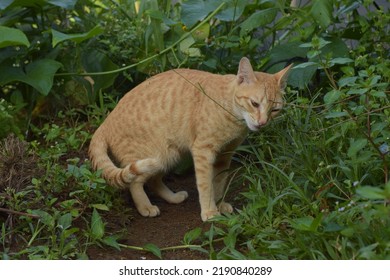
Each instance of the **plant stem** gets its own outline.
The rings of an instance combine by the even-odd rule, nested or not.
[[[165,251],[183,249],[193,249],[202,248],[202,246],[200,245],[178,245],[176,246],[172,246],[168,247],[160,248],[161,251]],[[150,251],[142,247],[135,246],[123,244],[119,243],[119,247],[133,250],[149,252]]]
[[[141,247],[128,245],[119,243],[119,245],[118,243],[119,247],[129,249],[140,251],[148,251],[146,250],[145,249]]]
[[[138,62],[118,69],[110,71],[97,72],[89,73],[60,73],[54,75],[56,76],[71,76],[75,75],[82,76],[93,76],[113,74],[121,72],[137,66],[144,63],[154,59],[161,55],[166,53],[172,50],[179,44],[206,23],[221,10],[226,3],[222,2],[212,13],[191,30],[188,32],[184,34],[174,43],[170,46],[161,51],[160,52],[153,55]]]
[[[25,216],[33,218],[39,218],[39,216],[37,215],[27,213],[23,212],[21,212],[13,210],[2,208],[0,208],[0,212],[5,212],[10,214],[14,214],[22,216]]]

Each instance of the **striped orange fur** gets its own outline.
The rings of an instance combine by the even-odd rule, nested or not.
[[[227,174],[233,152],[246,136],[249,129],[256,132],[281,110],[283,103],[282,94],[290,66],[275,74],[268,74],[260,72],[254,72],[248,58],[241,58],[237,75],[219,75],[196,70],[184,69],[171,70],[157,75],[143,82],[125,95],[94,134],[91,141],[89,152],[94,169],[101,169],[103,176],[110,185],[129,189],[140,215],[152,217],[159,215],[160,211],[157,206],[152,205],[144,190],[146,181],[154,192],[170,203],[179,203],[185,200],[188,195],[185,191],[174,193],[161,180],[163,174],[176,164],[184,153],[191,152],[194,162],[202,218],[203,222],[220,213],[233,211],[232,206],[225,202],[216,203],[223,197]]]

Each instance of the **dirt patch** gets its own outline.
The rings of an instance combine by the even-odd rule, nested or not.
[[[121,205],[122,210],[101,211],[105,225],[107,235],[120,234],[121,238],[119,243],[131,246],[143,247],[147,244],[153,244],[160,248],[174,247],[183,245],[183,238],[188,231],[198,227],[204,232],[209,229],[211,223],[203,223],[200,216],[200,208],[194,171],[181,175],[169,175],[163,180],[174,192],[185,190],[189,193],[188,199],[182,203],[177,205],[169,204],[158,197],[147,191],[153,204],[157,205],[161,212],[160,216],[153,218],[146,218],[139,215],[128,192],[118,192],[118,198],[126,200],[127,205]],[[7,198],[7,194],[3,191],[10,186],[14,187],[17,192],[32,184],[30,179],[40,177],[44,172],[38,167],[39,157],[35,154],[28,151],[28,143],[11,136],[0,143],[0,196]],[[95,246],[89,246],[86,253],[89,259],[113,259],[117,260],[124,259],[137,260],[158,258],[150,252],[124,248],[120,250],[107,246]],[[162,259],[209,259],[208,254],[199,251],[187,249],[163,250]],[[2,209],[0,213],[7,226],[12,229],[20,215],[25,216],[31,215],[6,209]],[[66,162],[67,158],[77,157],[83,159],[87,156],[87,151],[84,149],[74,154],[67,154],[60,158],[60,162]],[[8,244],[12,244],[11,252],[21,250],[20,246],[24,246],[24,242],[19,243],[10,235]],[[65,196],[58,201],[66,200],[70,190],[64,190],[60,195]],[[77,227],[84,228],[81,218]]]
[[[195,179],[193,174],[189,174],[185,176],[170,176],[165,180],[167,185],[174,191],[186,190],[189,194],[188,199],[183,203],[176,205],[169,204],[155,196],[150,195],[151,201],[160,208],[161,213],[160,216],[153,218],[147,218],[140,216],[134,209],[134,217],[126,227],[127,233],[124,239],[120,240],[120,243],[133,246],[142,247],[146,244],[151,243],[161,248],[182,245],[182,241],[185,233],[197,227],[200,227],[206,230],[209,225],[201,221],[200,213],[200,209],[196,187]],[[121,251],[109,248],[92,247],[86,252],[90,259],[156,259],[157,257],[152,254],[147,252],[128,249],[121,249]],[[162,253],[163,259],[207,259],[209,256],[201,252],[187,249],[181,249],[177,250],[169,250]],[[129,207],[135,209],[130,198],[129,200]],[[116,228],[115,224],[111,223],[106,226]]]

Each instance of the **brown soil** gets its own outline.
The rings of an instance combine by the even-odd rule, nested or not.
[[[198,193],[196,187],[194,172],[180,176],[176,175],[168,175],[164,182],[174,191],[186,190],[189,195],[188,199],[182,203],[177,205],[169,204],[152,194],[148,193],[152,203],[158,206],[161,212],[160,216],[153,218],[145,218],[138,214],[128,192],[122,193],[128,204],[125,209],[103,213],[106,226],[106,233],[111,234],[120,233],[121,238],[119,243],[131,246],[143,247],[147,244],[153,244],[160,248],[174,247],[182,245],[184,235],[189,231],[197,227],[201,228],[205,233],[209,228],[211,223],[202,223],[200,215],[200,208],[198,200]],[[4,165],[13,167],[11,168],[0,168],[4,170],[16,170],[8,174],[0,174],[0,179],[6,179],[9,181],[0,180],[0,194],[2,189],[12,181],[12,185],[16,185],[22,188],[32,177],[43,172],[36,168],[37,158],[33,155],[27,155],[26,150],[25,143],[17,140],[16,138],[11,138],[4,142],[6,146],[0,146],[2,152],[7,152],[6,154],[2,154],[0,167]],[[158,259],[155,255],[146,251],[123,248],[120,250],[106,246],[96,246],[88,247],[87,254],[89,259]],[[164,250],[162,253],[162,259],[208,259],[208,254],[199,251],[187,249],[178,249],[174,250]],[[87,154],[85,150],[76,155],[82,158]],[[14,162],[15,157],[20,160]],[[229,195],[233,197],[234,193]],[[121,195],[119,191],[117,195]]]
[[[185,176],[179,176],[169,177],[166,181],[167,185],[174,191],[185,190],[189,193],[189,198],[183,203],[176,205],[169,204],[153,195],[150,195],[151,201],[160,208],[161,213],[160,216],[153,218],[147,218],[140,216],[134,209],[134,217],[126,227],[127,231],[124,238],[119,243],[133,246],[142,247],[146,244],[150,243],[162,248],[181,245],[185,233],[197,227],[205,229],[209,226],[201,221],[200,214],[200,210],[194,175],[190,174]],[[123,248],[119,251],[113,248],[105,246],[104,248],[98,247],[91,247],[87,252],[89,259],[157,259],[156,256],[148,252]],[[198,251],[187,249],[179,249],[175,250],[169,250],[161,252],[163,259],[207,259],[208,255]],[[115,223],[111,223],[106,226],[115,228]],[[131,201],[130,203],[129,207],[136,209]]]

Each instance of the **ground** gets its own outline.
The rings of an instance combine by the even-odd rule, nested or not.
[[[206,228],[210,225],[203,223],[200,216],[200,210],[194,175],[188,174],[184,176],[169,176],[166,182],[173,191],[186,190],[189,194],[188,200],[178,205],[169,204],[162,200],[154,196],[150,196],[152,202],[159,207],[161,212],[160,216],[153,218],[147,218],[143,217],[134,211],[133,220],[126,226],[128,234],[124,239],[120,240],[120,243],[133,246],[141,247],[146,244],[151,243],[161,248],[182,245],[183,236],[189,231],[197,227]],[[152,253],[129,249],[121,249],[121,251],[107,247],[102,248],[95,246],[86,251],[90,259],[157,259]],[[186,249],[180,249],[176,250],[169,250],[162,253],[163,259],[207,259],[208,255],[198,251]],[[129,198],[130,208],[136,209]],[[115,223],[109,223],[107,226],[115,228]]]
[[[121,206],[117,208],[113,207],[110,211],[100,211],[105,227],[106,236],[120,235],[119,243],[130,246],[143,247],[147,244],[152,244],[160,248],[175,247],[183,245],[183,238],[186,233],[196,228],[200,228],[205,232],[210,228],[210,222],[203,223],[200,214],[200,210],[194,172],[185,170],[192,170],[182,164],[180,175],[174,174],[168,174],[164,179],[166,184],[175,192],[183,190],[187,191],[189,195],[188,199],[180,204],[170,204],[155,196],[146,189],[152,202],[160,208],[161,213],[158,217],[152,218],[142,217],[136,210],[128,191],[117,191],[114,195],[118,195],[118,199],[122,200]],[[32,178],[42,176],[44,171],[37,165],[38,158],[34,153],[30,154],[27,150],[28,143],[20,140],[15,137],[8,137],[0,146],[0,188],[0,196],[6,196],[5,186],[13,186],[16,191],[20,191],[31,184]],[[87,253],[88,259],[157,259],[155,255],[146,251],[123,248],[119,250],[109,246],[88,245]],[[208,254],[199,251],[187,249],[169,250],[162,251],[162,259],[208,259]],[[0,213],[4,219],[13,217],[7,221],[11,223],[21,215],[26,215],[25,211],[16,213],[1,207]],[[61,159],[65,164],[68,158],[78,157],[83,161],[87,156],[86,148],[74,154],[68,154]],[[24,249],[25,243],[14,241],[12,251],[18,252]],[[79,228],[85,228],[85,222],[82,218],[74,221],[81,224],[75,225]],[[70,189],[64,189],[64,199],[67,199]],[[234,194],[229,194],[232,199]]]

